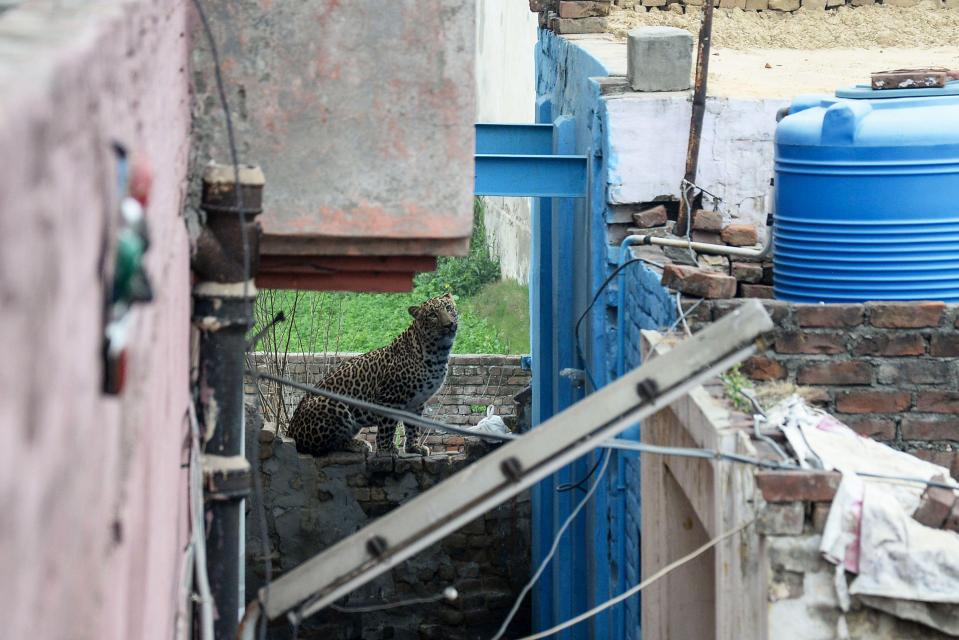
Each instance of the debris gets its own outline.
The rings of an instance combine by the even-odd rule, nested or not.
[[[723,274],[705,271],[692,267],[670,264],[665,266],[662,278],[663,285],[694,296],[711,299],[731,298],[735,296],[737,284],[735,278]]]
[[[635,224],[639,227],[644,227],[648,228],[661,226],[666,224],[667,220],[667,214],[665,206],[659,205],[652,208],[639,212],[633,213],[632,218]]]
[[[755,246],[758,242],[758,232],[755,225],[742,223],[735,223],[727,226],[722,230],[721,235],[722,241],[733,246]]]

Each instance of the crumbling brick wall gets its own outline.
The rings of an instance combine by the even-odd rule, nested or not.
[[[521,356],[474,354],[455,354],[450,357],[450,366],[446,382],[424,411],[425,416],[452,425],[475,425],[484,417],[488,406],[493,404],[496,413],[509,423],[515,414],[513,397],[530,384],[531,374],[521,366]],[[304,384],[317,384],[326,373],[356,354],[289,354],[284,375]],[[462,452],[465,440],[462,435],[433,433],[424,442],[435,452]],[[303,395],[297,389],[285,389],[284,402],[290,417]],[[266,356],[257,353],[256,360],[262,371],[268,371]],[[375,444],[375,428],[363,432],[363,437]],[[251,398],[254,391],[252,383],[248,378],[246,388],[247,397]],[[271,386],[263,382],[260,388],[269,393]]]
[[[384,604],[408,599],[433,597],[452,585],[460,596],[455,602],[437,602],[357,615],[328,610],[304,622],[298,638],[386,640],[468,640],[492,637],[530,575],[530,501],[526,492],[475,520],[351,595],[347,605]],[[263,495],[274,576],[285,573],[326,548],[467,466],[486,450],[481,446],[470,447],[466,454],[401,458],[365,456],[353,453],[335,453],[321,458],[298,454],[291,440],[266,433],[261,438]],[[251,510],[247,520],[247,595],[251,595],[263,584],[264,574],[259,528]],[[529,629],[528,599],[506,637],[524,636]],[[258,421],[248,405],[249,436],[261,434]],[[279,622],[270,637],[285,637],[286,624]]]
[[[793,474],[777,472],[760,472],[757,478],[763,498],[757,526],[763,541],[768,597],[767,638],[797,637],[796,623],[803,624],[802,637],[835,637],[840,614],[839,604],[835,590],[835,566],[825,561],[819,551],[821,536],[839,480],[838,473],[805,474],[799,479]],[[867,606],[856,596],[852,596],[851,610],[845,615],[851,639],[876,640],[937,639],[951,637],[924,625],[898,618]]]
[[[810,388],[809,398],[858,431],[946,467],[959,477],[959,305],[927,302],[809,305],[763,300],[777,327],[766,339],[767,351],[746,361],[741,371],[755,381],[766,383],[789,383]],[[736,299],[701,302],[688,317],[692,330],[717,319],[742,303]]]

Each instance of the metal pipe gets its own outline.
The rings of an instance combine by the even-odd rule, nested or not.
[[[744,257],[756,259],[764,259],[772,254],[773,246],[773,237],[772,228],[769,227],[769,239],[763,249],[751,249],[730,246],[688,241],[681,239],[664,238],[647,235],[630,237],[639,239],[639,241],[632,244],[642,244],[684,248],[689,248],[699,253]]]
[[[248,494],[251,476],[249,464],[244,456],[244,398],[243,391],[247,333],[252,323],[252,311],[257,291],[252,283],[258,252],[259,227],[254,218],[261,212],[263,175],[257,167],[243,167],[239,173],[238,189],[233,166],[211,165],[204,171],[202,207],[207,215],[207,222],[199,237],[192,267],[200,282],[194,288],[193,322],[200,334],[199,359],[199,420],[205,448],[202,459],[205,495],[205,521],[209,523],[206,543],[208,576],[217,614],[214,624],[215,638],[232,638],[236,636],[241,608],[241,571],[243,559],[242,521],[244,497]]]
[[[704,15],[698,39],[696,69],[689,135],[684,178],[687,184],[695,184],[697,175],[699,150],[705,110],[709,61],[714,4],[713,0],[707,0],[704,9]],[[695,196],[696,206],[686,198],[680,209],[678,221],[685,219],[691,230],[692,226],[692,213],[701,201],[701,193]]]

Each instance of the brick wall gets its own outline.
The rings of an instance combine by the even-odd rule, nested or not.
[[[758,382],[786,382],[810,388],[813,400],[856,430],[953,470],[953,475],[959,477],[959,305],[936,302],[811,305],[794,304],[778,301],[763,301],[776,323],[776,330],[766,337],[768,349],[744,363],[742,372]],[[693,330],[724,315],[741,303],[735,300],[703,301],[689,316]]]
[[[452,585],[460,595],[455,602],[436,602],[367,613],[351,614],[328,610],[304,621],[297,637],[304,639],[345,640],[363,637],[372,640],[478,640],[492,637],[530,575],[530,500],[526,492],[490,511],[351,594],[346,605],[385,604],[409,599],[433,597]],[[486,450],[482,445],[469,447],[465,454],[402,458],[368,457],[353,453],[336,453],[318,458],[298,454],[292,441],[261,430],[255,411],[247,405],[248,438],[256,435],[262,441],[260,472],[274,575],[285,573],[379,517],[466,467]],[[246,593],[251,594],[262,585],[264,577],[263,548],[255,518],[249,517],[247,524]],[[528,598],[507,632],[507,637],[525,636],[529,631]],[[271,637],[287,637],[288,626],[282,618],[271,631]]]
[[[540,26],[560,34],[604,33],[609,29],[610,2],[597,2],[589,0],[529,0],[530,10],[538,13]],[[885,5],[898,8],[918,6],[922,0],[714,0],[714,6],[723,9],[737,9],[747,11],[761,11],[779,14],[790,13],[800,10],[822,11],[843,6]],[[640,11],[676,11],[671,7],[701,7],[705,4],[704,0],[615,0],[615,6]],[[941,6],[956,7],[955,0],[943,0]]]
[[[530,384],[530,372],[521,369],[519,356],[455,354],[450,357],[450,367],[445,384],[424,410],[424,416],[453,425],[474,425],[484,418],[489,405],[495,406],[495,412],[510,424],[515,413],[513,397]],[[329,370],[357,354],[289,354],[284,375],[305,384],[318,384]],[[463,451],[464,438],[458,435],[432,434],[426,438],[426,444],[435,452]],[[285,389],[283,398],[287,413],[276,420],[283,430],[286,423],[286,414],[291,417],[303,394],[295,389]],[[275,387],[266,381],[261,381],[261,389],[271,397],[266,406],[275,406]],[[275,372],[263,354],[257,354],[256,361],[261,370]],[[362,431],[362,435],[371,443],[375,443],[375,428]],[[246,390],[249,398],[254,391],[249,379]]]

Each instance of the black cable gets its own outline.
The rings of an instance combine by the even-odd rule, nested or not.
[[[585,485],[592,476],[595,473],[601,462],[602,458],[598,458],[596,461],[584,477],[576,483],[567,483],[561,484],[556,487],[556,492],[559,493],[571,491],[578,489],[586,493]]]
[[[597,290],[592,299],[580,316],[575,324],[574,333],[574,337],[577,354],[584,365],[584,370],[594,390],[599,388],[598,387],[590,369],[588,361],[584,355],[581,343],[580,328],[583,321],[595,304],[604,290],[620,272],[628,266],[637,263],[646,263],[650,262],[641,258],[633,258],[620,265],[609,274]]]
[[[222,69],[216,42],[205,11],[200,0],[193,0],[207,40],[213,62],[214,72],[220,104],[224,114],[230,157],[234,172],[234,204],[236,208],[243,252],[243,300],[249,300],[248,289],[251,274],[251,259],[248,232],[246,225],[242,190],[240,183],[239,162],[232,118],[223,81]],[[272,563],[268,539],[268,532],[260,473],[259,439],[258,435],[252,439],[252,455],[254,462],[252,485],[256,507],[258,526],[261,539],[261,550],[264,560],[264,576],[266,589],[262,592],[269,594],[269,587],[272,580]],[[259,640],[266,640],[268,623],[264,618],[258,630]],[[247,333],[253,328],[253,309],[251,305],[247,315]],[[254,385],[259,388],[257,371],[253,375]],[[267,603],[265,597],[261,605],[265,611]],[[254,404],[258,409],[258,393]]]

